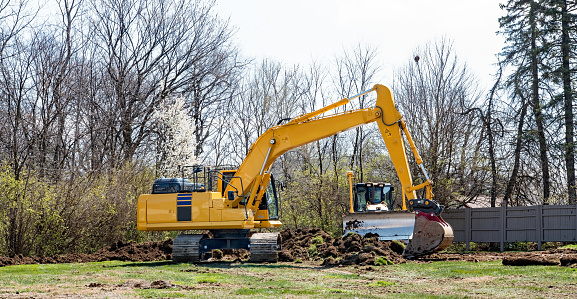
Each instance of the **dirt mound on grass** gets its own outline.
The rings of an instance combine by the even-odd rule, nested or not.
[[[525,254],[520,256],[505,256],[502,261],[502,265],[515,266],[540,265],[558,265],[560,264],[559,260],[540,255],[530,254]]]
[[[157,261],[171,259],[172,245],[172,239],[161,242],[150,242],[138,244],[134,242],[127,243],[123,242],[118,242],[110,246],[105,247],[92,254],[74,254],[58,255],[53,257],[41,256],[35,256],[25,257],[21,255],[16,255],[12,257],[0,257],[0,266],[16,265],[23,264],[48,264],[59,263],[92,262],[116,260],[125,261]]]
[[[356,234],[348,234],[340,238],[334,238],[330,235],[322,230],[317,228],[306,228],[304,229],[287,229],[281,232],[282,242],[282,250],[279,254],[279,261],[286,261],[290,262],[307,260],[322,261],[322,265],[368,265],[401,263],[406,261],[402,256],[403,246],[399,243],[391,241],[380,241],[377,235],[371,235],[363,236]]]
[[[511,253],[503,257],[502,262],[503,265],[514,266],[541,265],[556,265],[577,267],[577,251],[570,249],[554,249],[554,250],[531,252],[521,252]]]

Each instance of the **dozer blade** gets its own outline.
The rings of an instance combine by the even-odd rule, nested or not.
[[[413,236],[403,253],[403,257],[410,259],[420,256],[426,255],[441,251],[449,246],[454,238],[453,231],[450,225],[434,213],[428,213],[416,210],[415,213],[415,222]]]
[[[415,214],[408,211],[383,211],[381,212],[368,212],[354,213],[343,216],[343,226],[345,235],[349,232],[357,233],[363,236],[370,233],[373,234],[378,234],[380,240],[410,240],[415,224]]]

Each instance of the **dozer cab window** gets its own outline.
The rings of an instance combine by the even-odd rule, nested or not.
[[[383,201],[386,203],[389,208],[390,211],[391,209],[392,211],[394,202],[393,197],[393,192],[392,192],[394,188],[391,186],[384,186],[383,189]]]
[[[354,206],[354,210],[357,212],[362,212],[367,211],[367,199],[369,195],[369,191],[365,185],[363,184],[359,184],[355,187],[355,191],[354,200],[355,198]]]
[[[384,188],[380,186],[375,186],[374,195],[373,204],[378,204],[382,203],[382,202],[384,198],[383,194],[383,190]]]

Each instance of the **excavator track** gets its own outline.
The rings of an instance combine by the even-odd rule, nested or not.
[[[200,263],[200,241],[207,236],[203,234],[181,234],[175,238],[173,242],[172,253],[172,260],[175,262],[183,262]]]
[[[269,262],[276,263],[278,260],[278,252],[281,246],[281,238],[279,233],[254,233],[250,238],[250,262]]]
[[[441,218],[434,213],[429,213],[416,210],[415,213],[415,224],[412,239],[406,247],[403,253],[403,257],[410,259],[420,256],[426,255],[441,251],[448,247],[451,243],[454,237],[452,227]]]

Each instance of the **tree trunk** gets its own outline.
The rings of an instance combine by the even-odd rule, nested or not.
[[[531,28],[531,55],[530,62],[531,66],[532,88],[532,107],[534,112],[537,129],[537,136],[539,145],[540,163],[542,172],[543,188],[543,204],[548,204],[550,193],[550,185],[549,164],[547,154],[547,148],[543,120],[542,109],[539,97],[539,82],[538,63],[539,63],[537,55],[538,50],[536,45],[537,35],[536,21],[535,17],[536,13],[536,3],[532,0],[529,20]]]
[[[512,193],[515,186],[518,172],[520,164],[520,156],[522,145],[522,136],[523,132],[524,120],[527,110],[527,104],[518,87],[517,81],[515,83],[516,87],[516,93],[521,97],[522,101],[522,105],[517,131],[516,143],[514,151],[514,162],[512,171],[504,194],[502,206],[507,207]]]
[[[569,17],[567,9],[568,2],[565,0],[561,4],[561,9],[562,13],[561,20],[561,49],[562,63],[561,74],[563,82],[563,87],[565,131],[565,159],[567,180],[568,196],[569,204],[576,204],[576,192],[575,187],[576,183],[575,172],[575,162],[573,136],[573,105],[570,68],[570,49],[571,43],[569,35]]]

